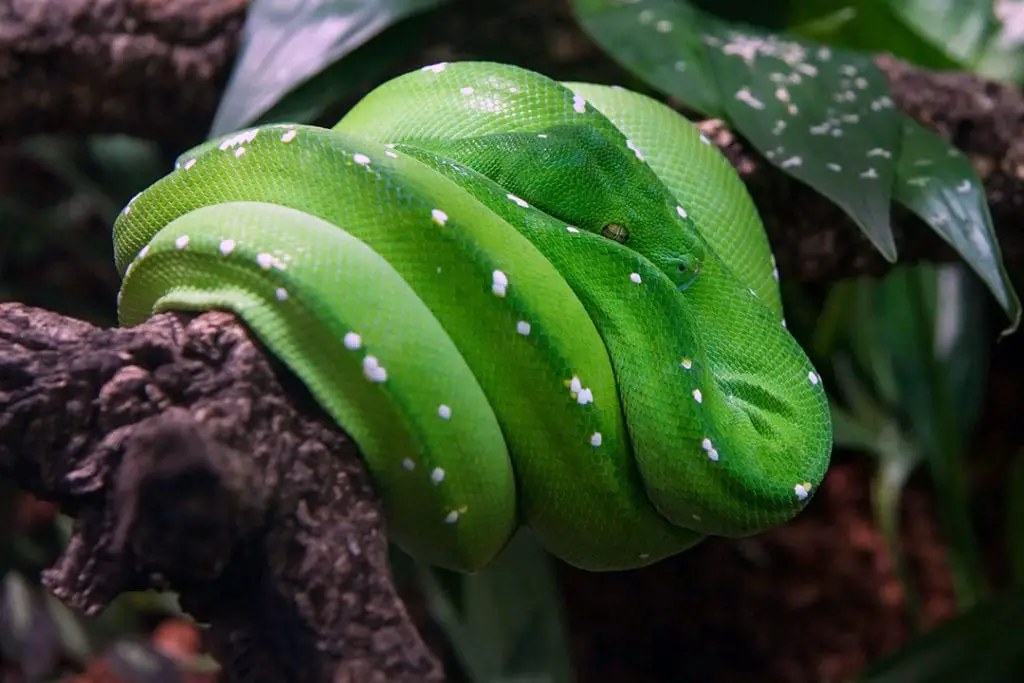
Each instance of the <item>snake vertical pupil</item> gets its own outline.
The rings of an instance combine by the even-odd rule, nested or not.
[[[629,239],[629,231],[625,226],[615,223],[611,223],[604,226],[601,233],[604,237],[623,244]]]

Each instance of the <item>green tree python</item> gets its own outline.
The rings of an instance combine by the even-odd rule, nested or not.
[[[737,173],[691,122],[656,100],[620,88],[556,81],[516,66],[461,61],[428,66],[386,82],[357,103],[332,129],[294,124],[264,125],[204,143],[180,156],[174,170],[131,200],[113,225],[115,261],[123,280],[117,303],[121,325],[135,325],[160,311],[232,310],[307,387],[322,407],[357,444],[383,501],[391,540],[424,562],[469,573],[488,565],[520,526],[527,525],[550,554],[591,571],[634,569],[686,550],[708,535],[741,537],[787,521],[805,506],[825,474],[833,443],[826,393],[810,360],[785,327],[775,265],[762,223]]]

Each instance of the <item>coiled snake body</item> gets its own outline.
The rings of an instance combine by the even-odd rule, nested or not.
[[[688,121],[655,100],[629,91],[590,84],[562,84],[521,68],[491,63],[438,64],[396,78],[368,94],[332,129],[287,124],[262,126],[202,145],[180,157],[176,169],[129,202],[114,226],[115,261],[123,277],[118,310],[122,325],[138,324],[159,310],[233,310],[298,377],[360,448],[386,508],[391,539],[426,562],[467,572],[486,566],[524,523],[550,552],[579,567],[600,571],[642,566],[687,549],[706,535],[743,536],[785,521],[802,509],[824,475],[833,442],[826,395],[808,358],[784,326],[774,265],[762,224],[736,172]]]

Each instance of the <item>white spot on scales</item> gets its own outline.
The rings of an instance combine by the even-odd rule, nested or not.
[[[281,260],[266,252],[257,253],[256,261],[260,268],[264,270],[268,270],[273,267],[279,270],[285,270],[285,265]]]
[[[387,377],[387,372],[385,367],[381,366],[376,356],[368,355],[363,358],[363,370],[364,374],[369,381],[376,383],[381,383],[386,381]]]
[[[257,136],[259,132],[258,127],[240,132],[223,140],[219,146],[220,150],[225,151],[230,148],[245,144],[251,143]]]
[[[506,195],[508,199],[514,202],[520,206],[524,208],[530,207],[529,206],[528,202],[510,193]]]
[[[505,273],[500,270],[494,270],[492,274],[492,291],[496,296],[505,297],[509,282]]]
[[[639,160],[643,161],[645,160],[643,155],[640,151],[634,144],[631,140],[627,139],[626,142],[627,147],[634,152],[634,153]]]
[[[719,454],[717,450],[709,438],[704,438],[702,442],[702,446],[703,450],[707,453],[709,459],[713,461],[717,462],[719,458]]]
[[[343,343],[347,350],[358,350],[362,345],[362,340],[360,335],[356,332],[350,331],[344,335]]]

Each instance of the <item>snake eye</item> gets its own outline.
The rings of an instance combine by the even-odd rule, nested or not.
[[[697,279],[700,274],[702,267],[701,261],[691,255],[686,255],[679,258],[669,259],[669,265],[670,269],[667,273],[677,287],[678,291],[684,291],[690,287]]]
[[[622,244],[626,243],[629,237],[629,231],[625,226],[615,223],[611,223],[604,226],[601,232],[602,236]]]

